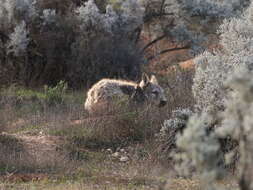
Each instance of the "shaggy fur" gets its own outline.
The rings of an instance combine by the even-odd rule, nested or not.
[[[94,112],[97,110],[104,111],[103,108],[108,109],[111,104],[118,100],[126,100],[129,102],[134,102],[139,104],[148,103],[155,104],[159,106],[163,106],[166,104],[167,100],[165,96],[164,91],[159,85],[155,76],[152,76],[150,80],[147,75],[143,75],[142,80],[139,84],[131,81],[127,81],[110,79],[103,79],[98,82],[91,87],[87,94],[87,98],[85,104],[85,108],[89,113]]]

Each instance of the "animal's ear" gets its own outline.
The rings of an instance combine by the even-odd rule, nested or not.
[[[148,84],[150,80],[149,79],[149,78],[146,73],[143,73],[142,75],[142,79],[139,85],[141,88],[142,88]]]
[[[146,83],[148,83],[150,79],[149,78],[147,74],[145,73],[143,73],[142,76],[142,80]]]
[[[151,78],[150,82],[154,84],[157,84],[158,86],[158,82],[156,77],[154,76],[156,75],[152,75]]]

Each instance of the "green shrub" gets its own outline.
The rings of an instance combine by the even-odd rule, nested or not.
[[[60,81],[57,85],[53,87],[45,86],[44,89],[44,98],[46,103],[50,106],[58,104],[63,104],[64,102],[64,96],[68,87],[66,83],[64,81]]]
[[[120,15],[124,13],[102,13],[98,8],[94,1],[89,1],[83,4],[67,0],[36,0],[14,0],[6,1],[4,0],[0,7],[0,22],[2,27],[0,37],[0,85],[16,83],[31,87],[40,86],[45,84],[50,85],[54,85],[61,80],[67,81],[70,86],[78,88],[91,85],[98,80],[105,77],[136,79],[139,77],[142,63],[144,63],[144,57],[140,48],[132,37],[136,34],[136,28],[142,24],[143,11],[132,12],[139,15],[133,16],[128,12],[122,21]],[[130,7],[125,7],[123,11],[133,11]],[[138,2],[132,6],[140,6]],[[131,1],[129,5],[136,1]]]

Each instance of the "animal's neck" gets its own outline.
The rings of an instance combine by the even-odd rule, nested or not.
[[[127,84],[124,84],[120,85],[120,87],[123,93],[128,95],[131,96],[135,91],[135,87],[136,86]]]

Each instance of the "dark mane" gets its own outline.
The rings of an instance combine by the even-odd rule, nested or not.
[[[131,85],[123,84],[119,86],[121,87],[120,88],[124,94],[126,94],[130,96],[132,96],[132,95],[135,91],[135,86]]]

